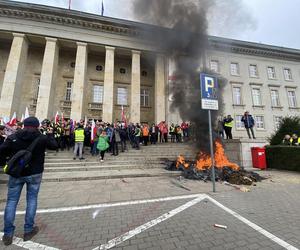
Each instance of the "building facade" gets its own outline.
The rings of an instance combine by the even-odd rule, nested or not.
[[[170,112],[171,103],[169,75],[171,71],[168,59],[151,41],[143,39],[141,35],[145,30],[150,32],[153,27],[148,25],[57,8],[29,4],[0,1],[0,116],[10,117],[15,111],[20,118],[25,111],[25,107],[29,107],[30,113],[41,119],[54,117],[57,111],[77,121],[85,116],[110,122],[121,118],[122,107],[129,121],[134,122],[159,122],[165,120],[169,122],[180,123],[182,118],[175,112]],[[246,134],[239,119],[246,109],[255,116],[257,137],[264,138],[274,131],[280,118],[287,115],[299,115],[300,51],[296,50],[213,37],[209,37],[210,48],[207,52],[206,66],[228,79],[223,95],[225,105],[223,115],[231,114],[235,118],[234,137],[245,137]]]

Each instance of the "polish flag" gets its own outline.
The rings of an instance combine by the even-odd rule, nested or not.
[[[91,133],[91,142],[93,142],[95,137],[95,133],[97,133],[97,131],[95,131],[96,127],[96,125],[94,119],[92,120]]]
[[[56,125],[57,124],[59,123],[59,113],[57,110],[57,112],[54,119]]]
[[[26,107],[25,112],[24,119],[28,118],[30,116],[29,113],[28,107]]]
[[[88,119],[87,121],[87,116],[85,116],[84,124],[84,128],[87,127]]]
[[[11,119],[8,123],[7,125],[9,126],[13,126],[16,125],[17,122],[16,113],[15,111]]]
[[[123,104],[122,106],[121,119],[123,123],[124,121],[125,127],[126,128],[127,127],[127,123],[125,114]]]

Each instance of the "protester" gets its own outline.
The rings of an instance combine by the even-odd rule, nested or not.
[[[140,125],[137,123],[135,127],[134,137],[135,135],[134,147],[138,150],[140,149],[140,145],[138,144],[140,144],[141,130]]]
[[[76,160],[77,154],[78,153],[79,155],[79,160],[83,160],[83,153],[84,137],[85,139],[84,133],[83,124],[81,123],[77,125],[77,127],[74,132],[75,137],[75,141],[74,154],[73,160]],[[79,153],[77,152],[79,151]]]
[[[15,228],[14,223],[17,205],[19,201],[22,190],[24,184],[26,184],[27,190],[26,198],[27,206],[25,218],[23,241],[28,241],[39,232],[39,227],[35,225],[35,218],[37,207],[37,200],[44,169],[45,152],[46,148],[53,150],[57,150],[58,146],[54,138],[52,132],[48,131],[47,135],[42,135],[37,128],[40,126],[39,120],[35,117],[29,117],[24,120],[24,129],[20,129],[14,134],[10,135],[0,147],[0,166],[5,166],[8,157],[9,159],[21,150],[27,149],[37,138],[37,144],[32,151],[32,157],[29,163],[29,166],[25,168],[21,174],[21,177],[17,178],[9,176],[7,199],[4,216],[4,234],[2,238],[3,243],[7,246],[12,244]]]
[[[2,145],[2,144],[5,140],[6,139],[5,130],[5,126],[1,125],[0,126],[0,145]]]
[[[104,160],[104,156],[106,151],[109,147],[109,142],[108,144],[109,139],[107,135],[105,130],[102,130],[101,135],[100,133],[97,145],[97,148],[100,152],[100,161],[103,162]]]
[[[189,127],[188,123],[186,122],[182,122],[181,127],[181,128],[183,132],[183,137],[185,138],[189,137],[188,133]]]
[[[252,116],[252,114],[251,116],[247,110],[244,114],[244,115],[241,119],[242,123],[243,122],[247,132],[249,139],[251,139],[251,136],[249,130],[251,130],[252,135],[253,139],[256,139],[254,133],[253,127],[255,126],[255,122]]]
[[[282,139],[282,144],[285,145],[291,145],[291,136],[288,134],[287,133],[284,137],[283,141]]]
[[[119,133],[121,142],[120,141],[121,145],[121,152],[125,152],[123,151],[127,150],[126,139],[128,138],[126,138],[127,136],[126,131],[125,124],[121,123],[121,125],[120,123],[117,129]]]
[[[150,140],[151,144],[156,144],[158,139],[158,126],[155,126],[155,124],[152,124],[152,127],[150,129]]]
[[[293,134],[291,140],[290,138],[291,142],[291,145],[294,146],[299,146],[300,138],[298,138],[297,134]]]
[[[225,116],[223,120],[222,117],[219,117],[217,125],[217,129],[218,135],[222,138],[224,138],[224,119],[226,118]]]
[[[176,124],[175,128],[175,132],[176,142],[182,142],[182,137],[183,135],[181,127],[177,124]]]
[[[228,115],[223,121],[224,127],[226,138],[226,139],[230,139],[234,138],[232,136],[233,118],[230,116],[232,115]]]
[[[149,137],[149,129],[148,124],[144,124],[142,128],[143,140],[144,145],[146,146],[148,145]]]
[[[173,123],[172,123],[169,129],[169,133],[171,137],[171,142],[175,142],[175,133],[176,135],[175,131],[175,127]]]

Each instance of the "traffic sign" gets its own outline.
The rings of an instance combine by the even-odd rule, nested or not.
[[[200,75],[200,79],[201,99],[201,103],[202,109],[213,110],[217,110],[219,109],[218,100],[218,82],[216,77],[214,76],[203,73],[201,73]]]

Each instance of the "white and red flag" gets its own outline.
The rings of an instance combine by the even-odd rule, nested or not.
[[[56,125],[57,124],[59,123],[59,113],[57,110],[57,112],[54,119]]]
[[[20,121],[23,122],[25,119],[24,115],[23,113]]]
[[[124,124],[125,124],[125,129],[127,126],[127,122],[125,114],[123,104],[122,106],[121,119]]]
[[[29,116],[29,111],[28,107],[26,107],[25,112],[24,119],[28,118],[30,115]]]
[[[10,120],[7,124],[8,126],[12,126],[16,125],[17,121],[16,112],[14,112],[12,118]]]

